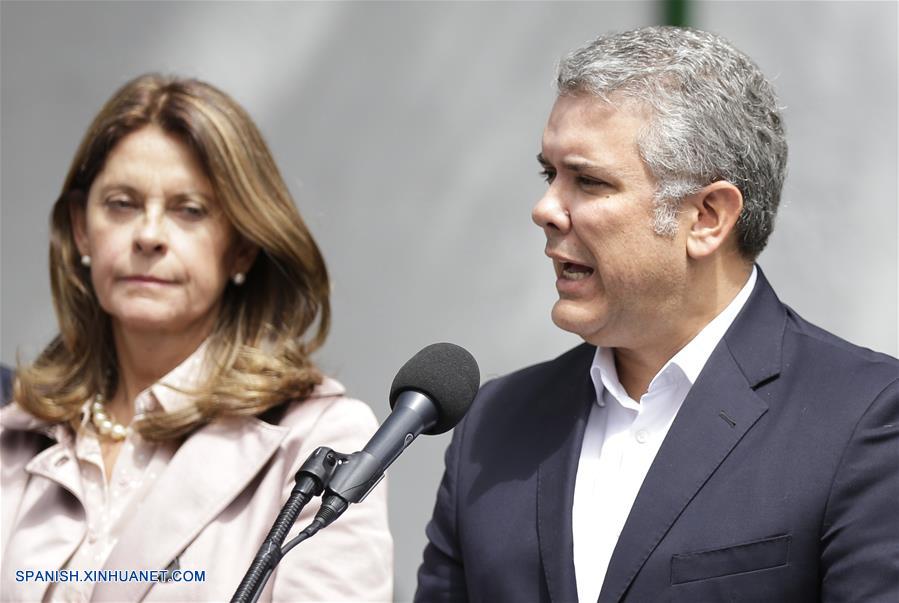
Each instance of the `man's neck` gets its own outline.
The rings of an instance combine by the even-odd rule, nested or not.
[[[618,347],[614,348],[616,368],[621,385],[633,400],[639,401],[646,392],[652,380],[665,364],[690,342],[717,316],[731,303],[746,283],[752,271],[751,263],[744,269],[697,274],[686,291],[689,297],[683,301],[683,314],[672,319],[662,321],[649,340],[630,347]]]

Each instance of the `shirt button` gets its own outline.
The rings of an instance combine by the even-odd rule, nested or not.
[[[96,543],[97,539],[97,536],[95,532],[90,532],[88,536],[88,541],[91,545],[92,544]]]
[[[637,442],[642,444],[647,442],[649,438],[649,433],[645,430],[640,430],[635,433],[635,438]]]

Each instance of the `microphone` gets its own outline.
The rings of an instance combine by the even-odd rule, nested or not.
[[[448,343],[437,343],[425,347],[404,364],[394,379],[390,391],[391,413],[361,451],[353,453],[335,469],[314,522],[319,524],[318,528],[327,526],[346,510],[350,503],[361,502],[382,479],[387,468],[419,434],[436,435],[450,430],[461,420],[478,391],[480,380],[479,368],[471,354],[462,347]]]

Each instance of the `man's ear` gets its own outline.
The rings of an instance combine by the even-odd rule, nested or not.
[[[87,209],[87,201],[82,194],[70,194],[69,204],[69,216],[76,246],[80,255],[90,255],[89,239],[87,233],[86,215]]]
[[[743,206],[743,198],[739,189],[728,181],[717,181],[704,187],[699,191],[686,197],[683,204],[688,221],[685,225],[687,254],[694,259],[702,259],[736,244],[734,230]]]

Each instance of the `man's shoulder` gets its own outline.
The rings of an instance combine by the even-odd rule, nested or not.
[[[596,398],[589,372],[596,347],[582,344],[551,360],[532,365],[486,382],[479,391],[468,412],[454,432],[452,448],[460,463],[477,463],[485,472],[471,475],[491,475],[500,482],[526,468],[530,471],[561,448],[587,414],[590,404]]]
[[[584,343],[566,351],[555,358],[525,367],[492,380],[485,383],[482,389],[491,391],[524,388],[534,388],[545,384],[549,386],[557,386],[561,379],[585,378],[589,375],[589,371],[596,348],[592,345]]]
[[[482,385],[466,417],[467,423],[486,424],[514,422],[520,424],[545,421],[548,413],[556,413],[579,408],[582,402],[580,394],[590,381],[589,372],[596,347],[588,344],[582,344],[565,352],[554,359],[531,365],[488,381]]]
[[[804,319],[790,307],[786,306],[787,316],[784,345],[789,347],[790,355],[784,360],[825,368],[837,375],[861,377],[869,381],[873,380],[884,385],[899,379],[899,359],[852,343]]]
[[[779,299],[760,269],[756,286],[747,302],[724,337],[727,347],[753,388],[772,382],[789,387],[792,392],[803,391],[834,401],[841,398],[852,398],[861,404],[899,378],[899,359],[855,345],[809,322]]]

